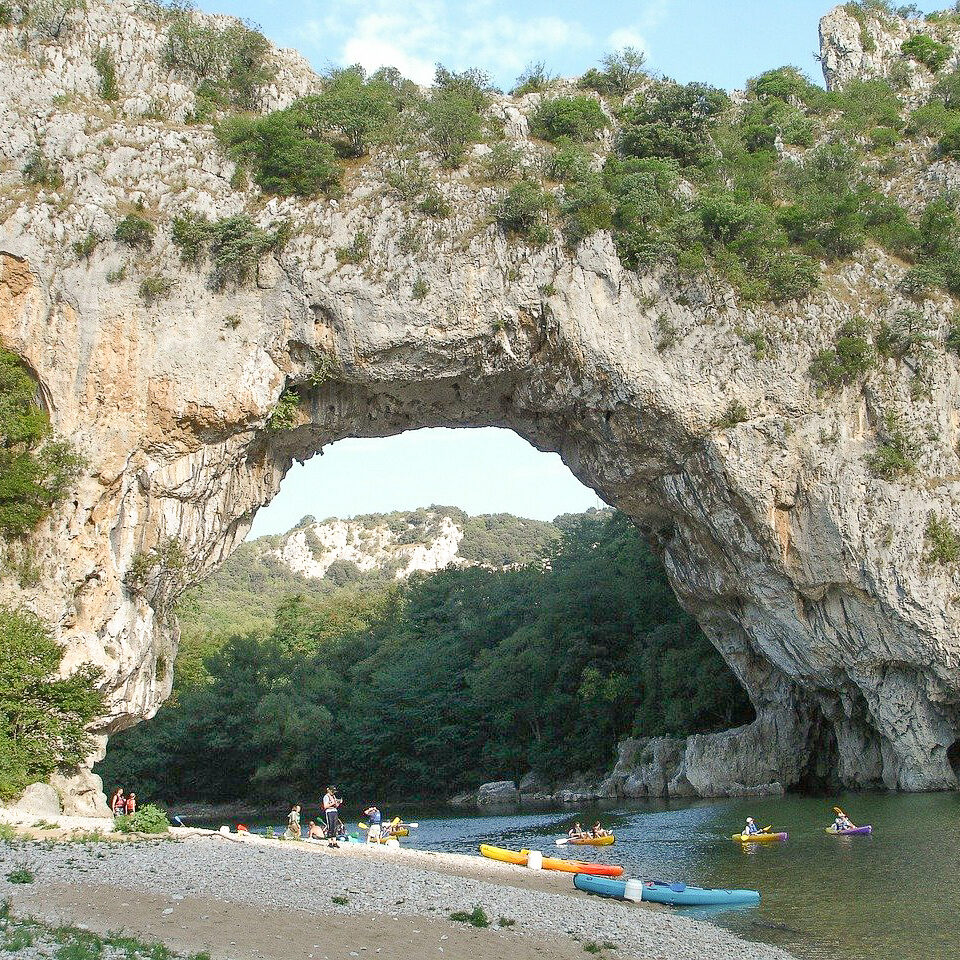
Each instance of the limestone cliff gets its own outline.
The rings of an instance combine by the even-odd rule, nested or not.
[[[506,237],[487,217],[497,188],[475,183],[468,170],[435,173],[452,215],[429,221],[384,189],[382,156],[351,166],[341,200],[268,198],[239,183],[208,127],[183,123],[196,104],[191,84],[160,67],[165,25],[134,0],[91,0],[56,39],[32,36],[29,24],[0,28],[0,339],[31,366],[57,431],[73,439],[89,466],[70,497],[34,537],[43,572],[38,588],[4,578],[1,595],[46,617],[67,647],[67,665],[89,660],[102,667],[111,708],[97,731],[105,736],[152,715],[169,692],[178,636],[171,600],[223,560],[246,535],[255,511],[272,498],[290,464],[345,436],[383,436],[426,425],[510,427],[543,450],[557,451],[576,475],[649,531],[678,593],[747,688],[759,720],[739,737],[693,738],[685,750],[727,758],[715,781],[692,789],[720,793],[771,783],[790,785],[832,768],[847,785],[912,789],[955,788],[960,709],[957,570],[925,562],[924,527],[930,513],[960,520],[960,365],[942,349],[930,360],[929,389],[917,396],[903,367],[890,361],[863,386],[820,397],[807,376],[811,359],[855,315],[877,324],[888,309],[905,266],[873,247],[829,268],[819,291],[779,307],[742,305],[721,280],[625,271],[608,233],[595,234],[569,253],[559,236],[536,249]],[[185,208],[222,216],[248,211],[265,227],[285,219],[294,229],[284,251],[261,258],[254,283],[217,291],[204,271],[183,268],[170,240],[169,217]],[[877,480],[865,465],[890,402],[923,441],[914,478]],[[828,80],[882,66],[883,43],[864,61],[858,21],[837,9],[821,25]],[[954,162],[922,160],[889,172],[888,188],[912,207],[960,179]],[[136,253],[107,238],[81,259],[71,247],[92,232],[110,239],[119,219],[138,205],[160,225],[151,251]],[[314,88],[317,80],[297,54],[275,51],[276,77],[265,106],[281,105]],[[490,109],[529,156],[543,149],[525,133],[532,97],[497,100]],[[21,172],[37,145],[62,163],[62,188],[25,185]],[[99,99],[94,56],[106,45],[115,54],[120,100]],[[270,419],[282,394],[294,386],[302,397],[290,430],[272,429]],[[928,320],[942,334],[956,306],[944,293],[925,303]],[[142,279],[159,274],[176,281],[165,300],[137,295]],[[370,245],[364,264],[342,263],[336,254],[363,231]],[[757,351],[742,331],[761,331],[772,349]]]

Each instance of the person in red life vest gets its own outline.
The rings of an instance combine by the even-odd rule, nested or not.
[[[327,825],[327,833],[330,847],[340,847],[337,842],[339,813],[337,812],[344,801],[336,796],[335,786],[330,785],[322,800],[322,805]]]
[[[126,801],[122,788],[118,788],[111,799],[110,805],[112,813],[116,817],[124,814],[126,810]]]
[[[124,812],[128,815],[133,815],[137,809],[137,802],[135,793],[132,791],[126,799],[124,806]]]

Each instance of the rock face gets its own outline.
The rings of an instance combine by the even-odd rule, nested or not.
[[[654,747],[635,782],[719,793],[771,784],[787,787],[830,773],[851,787],[955,788],[960,722],[960,651],[956,572],[924,561],[924,525],[930,513],[960,518],[960,371],[955,357],[940,350],[932,360],[928,395],[912,397],[910,378],[892,362],[869,387],[820,398],[806,375],[811,359],[853,315],[880,322],[904,267],[873,250],[835,268],[811,298],[774,309],[742,307],[722,283],[624,271],[608,234],[596,234],[570,255],[558,238],[535,250],[506,238],[487,219],[495,190],[473,186],[465,171],[435,174],[453,212],[447,220],[426,222],[385,190],[377,158],[351,171],[342,200],[263,199],[252,189],[231,189],[233,170],[207,128],[181,123],[194,104],[190,87],[160,68],[164,26],[143,17],[133,0],[93,0],[64,35],[23,56],[21,29],[0,29],[0,340],[29,364],[57,431],[73,439],[88,467],[65,503],[34,537],[41,586],[22,585],[7,572],[0,588],[5,602],[26,604],[51,623],[67,649],[66,668],[89,660],[101,667],[110,708],[96,732],[105,736],[152,715],[169,692],[179,634],[170,603],[242,542],[256,510],[274,496],[288,467],[343,436],[384,436],[424,426],[504,426],[561,457],[575,474],[648,530],[677,592],[748,690],[758,721],[731,734]],[[169,238],[169,217],[187,208],[222,217],[249,209],[264,226],[287,218],[295,233],[282,254],[262,260],[258,283],[216,292],[204,271],[184,268]],[[865,465],[888,401],[923,441],[917,481],[889,482],[874,478]],[[139,201],[161,224],[148,256],[104,239],[86,260],[70,248],[93,231],[108,239],[122,214]],[[828,80],[860,72],[848,16],[834,11],[822,26]],[[275,106],[315,87],[316,79],[295,54],[276,52],[280,80],[267,99]],[[60,192],[26,186],[19,173],[38,143],[62,164],[66,187]],[[116,53],[121,100],[115,107],[98,100],[94,54],[104,43]],[[955,165],[945,163],[890,188],[923,197],[960,180]],[[284,389],[303,395],[292,430],[271,429],[269,419]],[[147,304],[137,295],[141,277],[158,271],[176,280],[170,297]],[[343,265],[335,255],[363,230],[370,243],[367,263]],[[943,332],[956,307],[945,297],[927,303],[930,320]],[[742,331],[762,331],[773,348],[758,357]],[[524,106],[503,101],[493,108],[515,119]],[[733,403],[745,412],[734,425],[721,416]]]
[[[520,793],[515,782],[511,781],[496,781],[481,785],[477,793],[476,802],[477,806],[484,806],[502,804],[514,804],[520,801]]]

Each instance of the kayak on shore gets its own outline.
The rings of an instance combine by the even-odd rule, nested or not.
[[[615,836],[611,834],[599,837],[594,837],[588,836],[572,838],[562,838],[556,841],[558,845],[573,845],[575,846],[584,845],[600,847],[611,845],[615,843]]]
[[[622,875],[623,867],[550,857],[542,857],[542,866],[543,870],[551,870],[564,872],[589,874],[597,876],[614,877]],[[514,851],[482,843],[479,848],[481,855],[490,859],[515,865],[526,866],[528,862],[529,850]]]
[[[761,901],[758,890],[706,888],[687,885],[681,882],[667,883],[660,881],[641,881],[641,901],[678,906],[732,906],[755,905]],[[624,900],[627,885],[626,881],[580,874],[574,877],[574,886],[583,891]]]
[[[872,833],[872,825],[865,825],[851,828],[839,829],[831,827],[826,828],[825,833],[833,835],[867,835]]]
[[[742,844],[757,843],[765,843],[782,842],[788,840],[788,834],[785,832],[762,832],[755,834],[735,834],[731,836],[733,840]]]

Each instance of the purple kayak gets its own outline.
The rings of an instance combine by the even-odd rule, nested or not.
[[[869,825],[851,828],[838,830],[831,828],[827,828],[825,832],[832,835],[864,835],[872,833],[872,826]]]

